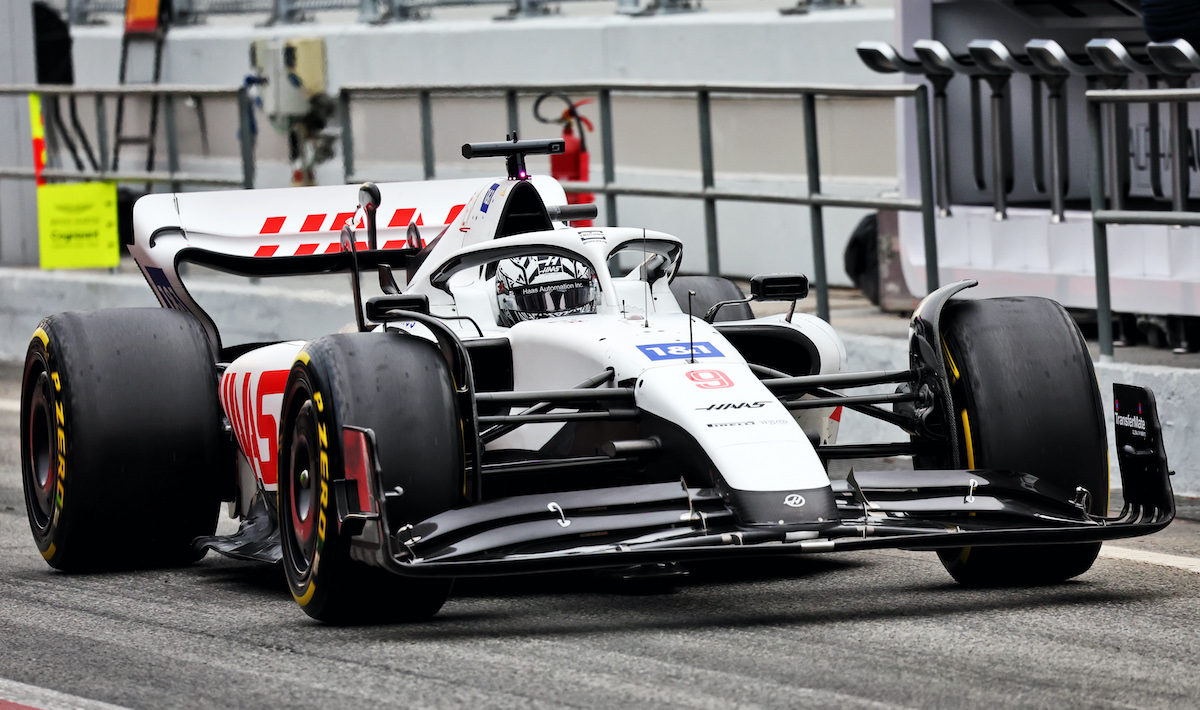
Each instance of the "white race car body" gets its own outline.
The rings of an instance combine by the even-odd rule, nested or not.
[[[338,557],[408,576],[448,577],[669,562],[743,554],[777,554],[885,547],[931,548],[1088,542],[1144,534],[1168,524],[1173,512],[1152,392],[1122,385],[1121,402],[1150,412],[1135,447],[1118,447],[1128,509],[1120,518],[1102,518],[1107,478],[1057,470],[975,470],[965,377],[950,355],[976,346],[943,338],[942,309],[971,281],[948,285],[927,296],[913,315],[907,368],[845,374],[845,346],[827,322],[801,313],[755,318],[737,287],[721,278],[675,276],[683,253],[679,238],[642,228],[572,228],[569,219],[586,219],[554,179],[526,176],[522,155],[562,150],[553,140],[464,145],[464,157],[507,157],[508,178],[146,196],[135,205],[133,254],[162,306],[195,315],[213,352],[220,406],[240,457],[232,511],[244,521],[237,536],[198,536],[193,545],[244,558],[285,562],[292,591],[303,606],[311,603],[330,535]],[[350,273],[355,303],[344,333],[315,339],[223,347],[217,325],[189,294],[178,269],[185,261],[246,276]],[[1016,332],[1026,325],[1014,313],[1034,313],[1065,360],[1059,377],[1086,420],[1098,416],[1090,363],[1079,351],[1079,333],[1058,306],[1020,301],[985,305]],[[910,440],[886,444],[837,444],[843,406],[898,427]],[[854,471],[844,480],[830,481],[826,461],[909,455],[922,471]],[[751,279],[752,300],[794,301],[808,294],[803,275],[779,274]],[[1023,386],[985,372],[976,375],[995,399],[1026,397]],[[979,352],[1003,353],[1033,373],[1019,334]],[[549,287],[509,277],[532,259],[556,281]],[[381,295],[362,302],[361,277],[378,273]],[[319,596],[309,613],[323,619],[336,602]],[[886,391],[848,395],[842,389],[883,385]],[[1103,447],[1077,446],[1079,462]],[[530,308],[553,303],[555,318]],[[1133,436],[1118,420],[1118,443]],[[1019,436],[1041,436],[1046,424]],[[50,370],[49,354],[34,364]]]
[[[813,443],[834,444],[841,412],[838,406],[789,412],[763,384],[721,329],[792,330],[812,345],[815,368],[800,374],[839,373],[846,357],[843,344],[831,327],[821,319],[801,314],[713,325],[683,312],[665,277],[648,286],[636,271],[629,277],[612,277],[607,266],[616,252],[639,254],[645,242],[680,251],[680,240],[660,232],[623,228],[574,228],[560,222],[551,229],[495,238],[507,202],[517,185],[533,185],[546,205],[566,205],[565,194],[555,180],[538,177],[522,184],[505,179],[381,184],[383,203],[402,206],[380,211],[378,242],[382,251],[406,248],[409,224],[441,234],[404,291],[428,296],[431,316],[443,316],[463,341],[505,339],[511,354],[512,390],[567,389],[599,372],[613,371],[612,383],[635,382],[637,408],[676,424],[697,441],[729,488],[746,491],[787,491],[827,489],[830,484]],[[314,188],[147,196],[136,204],[133,254],[163,307],[191,310],[219,343],[216,326],[190,296],[176,266],[201,251],[256,261],[340,253],[337,231],[345,224],[362,225],[362,213],[355,213],[356,186]],[[497,325],[494,284],[477,268],[465,268],[452,275],[445,291],[430,281],[449,261],[516,247],[540,248],[557,247],[591,263],[599,279],[601,298],[594,314],[526,321],[509,328]],[[218,392],[250,476],[242,475],[240,496],[243,512],[257,490],[276,489],[280,410],[289,371],[304,343],[295,341],[265,346],[242,354],[225,367]],[[486,444],[489,450],[539,451],[563,427],[562,423],[527,424]],[[423,325],[406,323],[415,336],[433,337]],[[362,228],[356,238],[366,250]]]
[[[902,369],[844,373],[845,346],[825,321],[793,312],[809,285],[800,273],[754,276],[747,299],[735,283],[714,276],[677,276],[683,245],[676,237],[647,229],[570,227],[597,214],[592,205],[570,205],[557,181],[526,174],[524,155],[562,153],[563,140],[519,141],[463,145],[463,157],[505,157],[507,178],[145,196],[134,205],[132,253],[163,308],[60,313],[43,319],[28,346],[21,393],[22,480],[31,532],[48,565],[68,571],[111,565],[113,541],[130,537],[112,516],[113,509],[144,511],[142,530],[126,548],[133,563],[157,566],[198,560],[208,549],[241,559],[280,563],[294,598],[312,618],[333,623],[428,618],[446,601],[452,578],[607,567],[624,576],[675,575],[690,560],[889,548],[937,550],[951,575],[963,583],[1061,582],[1090,568],[1102,541],[1148,534],[1171,523],[1174,503],[1153,392],[1114,384],[1116,446],[1125,508],[1109,518],[1107,444],[1094,370],[1079,329],[1060,305],[1041,299],[951,300],[972,281],[947,285],[926,296],[910,321],[909,360]],[[342,325],[309,340],[224,344],[218,327],[189,291],[179,268],[187,263],[249,277],[348,274],[354,301]],[[843,408],[897,427],[908,439],[880,444],[836,442]],[[857,461],[911,455],[914,470],[867,471]],[[214,534],[219,501],[241,522],[235,535]],[[750,301],[791,302],[788,314],[755,318]],[[836,459],[856,461],[846,477],[831,481],[826,465]],[[265,288],[256,308],[271,307]]]

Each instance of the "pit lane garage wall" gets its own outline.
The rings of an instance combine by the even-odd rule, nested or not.
[[[172,28],[164,50],[164,83],[237,85],[249,72],[249,46],[254,39],[319,36],[325,39],[328,93],[347,83],[400,83],[485,84],[489,82],[572,82],[601,80],[792,82],[880,85],[899,81],[871,73],[858,61],[853,47],[862,39],[892,39],[891,9],[850,8],[783,17],[774,7],[763,11],[698,13],[649,17],[605,16],[532,18],[513,22],[436,20],[382,25],[319,23],[268,28],[213,22],[206,26]],[[801,102],[757,101],[749,111],[717,98],[712,112],[718,188],[802,193],[805,189]],[[690,189],[700,184],[696,107],[692,99],[616,97],[614,106],[618,180],[641,186]],[[898,188],[893,100],[820,101],[822,180],[829,192],[872,197]],[[768,259],[774,268],[812,273],[808,215],[805,208],[724,202],[718,208],[722,272],[744,278],[764,270]],[[417,104],[362,102],[354,106],[357,178],[380,181],[422,179]],[[458,156],[462,143],[502,135],[507,125],[504,101],[434,100],[434,149],[438,179],[487,174],[487,167],[468,163]],[[620,222],[664,230],[685,239],[685,270],[702,271],[706,264],[703,212],[700,202],[620,198]],[[116,83],[121,36],[115,27],[76,27],[73,31],[77,83],[85,87]],[[259,117],[258,187],[286,186],[290,178],[285,141]],[[844,244],[865,210],[826,210],[827,270],[832,284],[850,285],[841,264]],[[220,123],[232,113],[208,110],[212,154],[233,156],[236,126]],[[197,127],[188,110],[178,109],[184,171],[201,151]],[[529,100],[520,107],[523,138],[557,137],[558,128],[534,122]],[[320,184],[342,183],[340,156],[317,168]],[[593,175],[601,169],[598,142],[593,142]],[[530,159],[533,172],[547,172],[547,162]],[[121,158],[136,164],[136,147],[127,148]],[[592,105],[583,114],[599,119]],[[146,120],[134,113],[128,125]]]

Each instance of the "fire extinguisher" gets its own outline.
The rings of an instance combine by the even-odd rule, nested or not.
[[[552,177],[561,182],[585,182],[589,181],[590,162],[584,131],[593,131],[593,126],[590,120],[578,113],[578,107],[591,103],[592,99],[584,99],[578,102],[572,102],[570,98],[564,94],[556,92],[539,95],[533,106],[534,117],[540,122],[549,124],[556,123],[562,125],[562,137],[565,143],[564,153],[550,155],[550,170]],[[549,97],[555,97],[560,99],[568,106],[559,117],[550,119],[543,116],[540,111],[541,103]],[[567,192],[567,204],[590,204],[594,202],[594,194]],[[593,225],[592,220],[571,221],[573,227],[589,227]]]

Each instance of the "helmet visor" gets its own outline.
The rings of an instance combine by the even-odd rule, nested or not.
[[[590,279],[579,279],[525,287],[513,288],[512,294],[518,310],[528,313],[550,313],[577,309],[591,304],[594,299],[594,293]]]

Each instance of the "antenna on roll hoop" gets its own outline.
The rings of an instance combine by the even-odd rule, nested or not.
[[[693,330],[693,299],[696,295],[695,290],[688,290],[688,314],[689,336],[689,363],[695,364],[694,355],[695,352]]]
[[[644,327],[649,329],[649,319],[648,321],[649,309],[650,292],[653,282],[647,263],[646,231],[643,227],[643,237],[642,241],[643,247],[643,264],[642,268],[643,276],[643,281],[645,285],[644,296]]]

